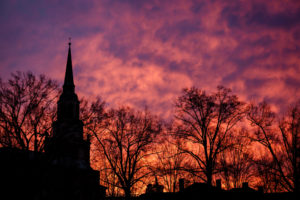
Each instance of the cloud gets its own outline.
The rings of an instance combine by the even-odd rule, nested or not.
[[[63,1],[53,1],[45,3],[40,1],[1,1],[0,32],[1,37],[0,62],[1,77],[6,77],[11,72],[18,70],[26,71],[30,70],[36,73],[44,73],[62,82],[66,59],[68,37],[72,36],[72,50],[76,87],[81,96],[91,97],[100,94],[112,107],[125,104],[140,108],[146,105],[155,112],[166,117],[171,116],[173,103],[183,87],[195,86],[213,92],[218,84],[232,88],[234,92],[244,100],[256,99],[260,100],[267,99],[279,110],[300,98],[299,83],[300,60],[299,56],[300,42],[299,36],[300,8],[298,1],[195,1],[110,1]]]

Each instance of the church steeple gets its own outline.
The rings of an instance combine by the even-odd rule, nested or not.
[[[79,117],[79,108],[80,103],[74,89],[75,87],[73,77],[72,63],[71,50],[71,44],[69,41],[69,46],[67,60],[63,90],[62,94],[61,94],[57,103],[57,120],[53,122],[52,137],[49,139],[45,148],[45,152],[52,156],[53,162],[66,166],[70,166],[80,168],[90,168],[90,145],[89,141],[84,140],[83,135],[83,123]]]
[[[71,52],[71,42],[69,42],[69,46],[67,60],[65,75],[64,83],[63,87],[63,91],[59,99],[58,104],[58,109],[57,116],[58,120],[79,120],[79,103],[78,98],[75,92],[75,87],[73,77],[72,61]]]
[[[64,83],[63,88],[64,92],[74,92],[75,84],[74,86],[73,75],[72,65],[71,48],[71,42],[69,42],[68,56],[67,59],[66,69]]]

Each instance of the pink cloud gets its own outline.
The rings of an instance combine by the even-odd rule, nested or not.
[[[30,70],[36,73],[44,73],[62,82],[66,58],[68,37],[72,35],[72,50],[76,87],[80,95],[87,97],[100,95],[112,106],[125,104],[140,108],[147,104],[155,113],[168,117],[172,112],[172,103],[180,93],[183,87],[196,86],[212,92],[219,84],[229,87],[244,100],[256,99],[260,100],[265,99],[273,103],[278,110],[300,98],[299,88],[300,82],[299,74],[300,68],[299,48],[300,44],[300,4],[296,1],[270,1],[266,2],[256,1],[216,1],[212,2],[198,1],[92,1],[83,4],[76,0],[72,4],[53,1],[49,4],[25,2],[21,5],[17,3],[3,3],[4,14],[0,19],[2,26],[0,33],[3,37],[0,39],[3,47],[0,53],[1,77],[16,70]]]

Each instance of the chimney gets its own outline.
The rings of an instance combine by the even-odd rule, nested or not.
[[[243,182],[242,185],[243,190],[244,189],[248,189],[249,188],[248,183],[249,182]]]
[[[179,180],[179,191],[182,192],[183,192],[184,188],[184,179],[182,178],[180,179]]]
[[[217,179],[216,182],[216,187],[217,189],[221,189],[221,179]]]

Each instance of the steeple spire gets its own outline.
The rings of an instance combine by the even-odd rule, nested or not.
[[[80,119],[79,115],[80,105],[77,94],[75,93],[74,86],[72,66],[71,49],[71,42],[69,41],[68,57],[67,59],[66,70],[63,88],[63,92],[61,94],[57,103],[57,120],[53,124],[53,133],[51,138],[46,146],[46,152],[49,152],[49,154],[58,165],[62,165],[67,167],[86,168],[86,169],[90,168],[90,164],[89,155],[90,145],[89,141],[83,140],[83,123]]]
[[[75,87],[73,79],[72,61],[71,54],[71,41],[69,41],[68,45],[69,43],[68,55],[66,69],[64,82],[63,89],[64,92],[74,92],[74,87]]]
[[[68,57],[67,60],[65,76],[63,87],[63,91],[59,99],[58,104],[58,109],[57,116],[58,120],[71,120],[69,119],[75,120],[79,120],[79,103],[78,98],[75,92],[75,87],[73,77],[72,63],[71,52],[71,42],[69,41]]]

